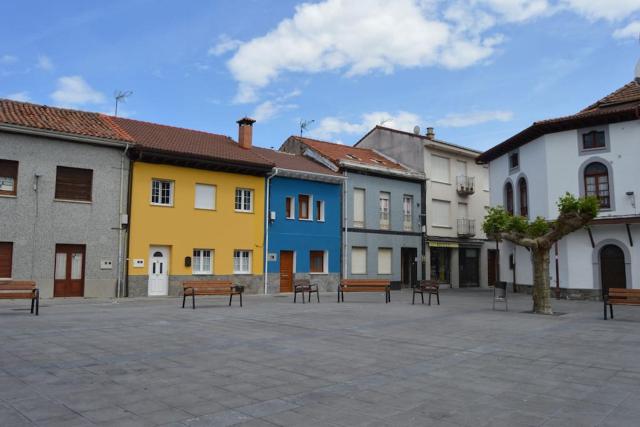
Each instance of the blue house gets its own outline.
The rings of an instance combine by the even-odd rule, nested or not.
[[[321,291],[331,291],[336,289],[340,279],[341,265],[341,201],[343,176],[303,156],[270,150],[260,149],[260,154],[276,165],[267,181],[267,219],[265,239],[265,279],[268,293],[292,292],[294,279],[308,279],[313,283],[317,283]]]

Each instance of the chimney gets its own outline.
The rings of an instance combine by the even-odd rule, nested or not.
[[[430,140],[434,140],[435,139],[435,135],[434,128],[432,127],[427,127],[426,137]]]
[[[239,128],[238,142],[240,147],[244,149],[251,149],[252,145],[252,127],[256,120],[246,117],[245,117],[237,121]]]

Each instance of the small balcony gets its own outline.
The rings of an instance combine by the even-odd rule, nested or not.
[[[475,219],[459,218],[457,221],[457,233],[459,237],[471,237],[475,236]]]
[[[456,185],[457,193],[462,196],[465,196],[473,194],[475,193],[474,177],[464,176],[466,175],[457,176]]]

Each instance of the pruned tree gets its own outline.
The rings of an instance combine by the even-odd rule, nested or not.
[[[530,249],[533,269],[533,283],[532,296],[534,313],[553,314],[550,298],[549,253],[554,244],[567,235],[586,226],[593,219],[597,216],[599,209],[599,199],[594,196],[579,198],[567,193],[557,201],[559,215],[556,220],[550,221],[542,217],[538,217],[531,221],[524,217],[511,215],[501,206],[489,208],[483,224],[483,229],[488,238],[498,241],[506,240],[520,246]]]

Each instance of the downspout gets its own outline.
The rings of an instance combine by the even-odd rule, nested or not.
[[[118,248],[117,271],[118,276],[117,280],[116,299],[122,297],[124,293],[123,280],[124,275],[123,270],[124,261],[123,258],[124,251],[123,246],[123,225],[122,221],[124,200],[123,202],[124,190],[124,171],[125,159],[130,145],[127,143],[121,157],[120,190],[118,216]]]
[[[556,242],[554,246],[555,252],[555,266],[556,280],[556,284],[555,293],[556,299],[560,299],[560,290],[559,269],[559,258],[558,243]]]
[[[266,187],[265,191],[266,195],[265,200],[265,222],[264,253],[264,294],[267,295],[268,293],[268,264],[269,242],[270,209],[270,183],[271,179],[277,175],[279,170],[278,168],[274,168],[273,172],[267,176],[265,183]]]
[[[348,247],[348,216],[347,193],[348,172],[345,169],[343,172],[344,177],[343,186],[343,204],[342,202],[343,210],[343,246],[342,269],[342,278],[347,280],[348,273],[347,275],[348,268],[347,263],[348,257],[347,253]]]

